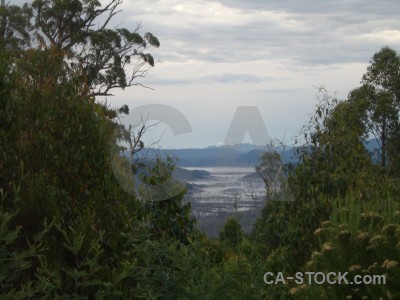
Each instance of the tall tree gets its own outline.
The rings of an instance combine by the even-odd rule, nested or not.
[[[122,28],[110,28],[110,22],[115,15],[120,12],[119,7],[123,0],[112,0],[102,8],[100,1],[94,0],[35,0],[30,4],[26,4],[22,7],[8,6],[1,8],[2,20],[0,26],[0,34],[3,46],[8,48],[12,47],[13,51],[31,48],[54,48],[60,51],[62,62],[72,70],[82,71],[82,81],[93,96],[102,96],[111,95],[111,90],[141,84],[136,79],[145,76],[149,66],[154,66],[154,57],[146,51],[152,47],[160,47],[159,39],[149,32],[142,35],[138,32],[141,28],[140,24],[133,30]]]
[[[389,47],[383,47],[380,51],[376,52],[372,58],[371,65],[367,68],[367,72],[363,76],[362,83],[374,86],[378,92],[383,92],[389,94],[392,98],[393,101],[400,105],[400,57],[398,53],[393,49]]]
[[[0,231],[0,262],[13,262],[0,265],[0,290],[11,298],[18,298],[16,294],[22,291],[28,295],[19,298],[126,298],[170,295],[171,286],[183,293],[185,284],[178,288],[174,281],[184,259],[186,248],[182,241],[189,243],[193,228],[189,205],[182,205],[182,194],[163,202],[141,201],[124,192],[114,175],[111,158],[118,153],[115,130],[117,126],[113,119],[117,113],[93,101],[93,96],[109,94],[111,88],[122,88],[130,84],[126,70],[129,52],[136,53],[131,59],[139,72],[147,65],[154,65],[151,55],[143,52],[147,47],[160,44],[151,34],[140,35],[134,31],[106,28],[110,18],[114,16],[121,1],[112,1],[105,8],[101,8],[99,1],[36,1],[23,7],[9,6],[0,10],[4,17],[0,34],[0,219],[5,218]],[[156,185],[172,172],[169,165],[155,164],[147,176],[147,183]],[[166,272],[159,276],[164,284],[166,277],[175,274],[161,291],[157,281],[150,281],[158,264]],[[182,259],[177,260],[177,248],[182,249]],[[108,15],[99,29],[98,25],[103,15]],[[40,259],[37,253],[38,247],[31,248],[37,242],[40,247]],[[128,112],[126,105],[119,112]],[[98,68],[90,74],[91,68]],[[168,255],[162,256],[164,249]],[[187,276],[186,271],[179,274]],[[4,236],[8,241],[3,244]]]
[[[320,223],[329,216],[331,209],[330,199],[343,195],[356,188],[360,181],[369,177],[370,161],[362,142],[363,125],[357,114],[346,101],[339,102],[328,94],[325,89],[321,88],[318,95],[320,100],[314,115],[304,129],[304,137],[306,144],[299,149],[299,164],[289,176],[290,187],[295,197],[295,201],[267,201],[260,218],[256,221],[252,234],[253,241],[257,243],[261,253],[266,256],[267,265],[268,269],[278,271],[284,268],[288,271],[292,272],[300,268],[317,243],[317,239],[313,233]]]
[[[368,68],[361,81],[362,86],[352,91],[349,95],[349,101],[353,107],[360,111],[363,115],[362,119],[365,126],[365,133],[367,138],[371,136],[375,137],[378,143],[380,150],[380,163],[382,167],[387,167],[390,171],[395,164],[399,144],[397,140],[399,136],[400,128],[399,116],[400,110],[400,58],[396,51],[388,47],[384,47],[372,57],[371,64]]]

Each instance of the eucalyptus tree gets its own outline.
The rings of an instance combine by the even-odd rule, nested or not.
[[[67,65],[71,70],[76,70],[83,73],[82,80],[83,90],[94,96],[111,96],[111,90],[141,84],[135,80],[145,76],[149,67],[154,66],[155,62],[153,56],[147,51],[153,47],[159,47],[160,43],[156,36],[149,32],[140,34],[141,24],[136,25],[134,29],[120,28],[111,26],[111,22],[120,11],[121,0],[112,0],[103,6],[96,0],[35,0],[31,3],[26,3],[22,7],[10,5],[1,7],[0,39],[2,47],[11,51],[16,55],[23,56],[25,52],[34,49],[53,49],[60,54],[60,63]]]
[[[388,47],[384,47],[373,55],[371,62],[362,78],[362,86],[351,91],[349,95],[349,101],[353,107],[361,113],[361,118],[365,127],[366,138],[375,137],[378,143],[380,152],[380,162],[381,166],[389,169],[389,171],[393,170],[397,160],[398,152],[400,145],[398,141],[400,130],[399,113],[400,115],[400,57],[396,51]]]

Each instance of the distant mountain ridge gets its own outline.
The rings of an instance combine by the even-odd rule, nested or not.
[[[239,144],[235,145],[212,146],[205,148],[171,149],[148,149],[135,154],[135,157],[139,158],[153,158],[156,156],[163,158],[167,157],[168,155],[177,159],[177,166],[182,167],[202,167],[225,166],[252,167],[259,163],[259,158],[266,150],[266,146],[258,146],[250,144]],[[287,146],[287,150],[282,152],[282,148],[277,148],[277,150],[281,155],[284,163],[292,162],[296,162],[295,153],[294,148]],[[129,158],[129,152],[125,151],[124,155]]]
[[[156,157],[165,158],[169,156],[177,159],[177,166],[182,167],[203,167],[226,166],[251,167],[259,163],[259,160],[262,154],[267,150],[266,146],[258,146],[247,143],[233,145],[211,146],[204,148],[170,149],[146,149],[146,151],[141,151],[134,156],[138,158],[152,158]],[[274,149],[281,155],[282,163],[286,164],[287,163],[297,164],[299,160],[296,153],[296,147],[286,146],[279,146]],[[379,151],[379,142],[375,139],[371,139],[364,143],[367,150],[371,153]],[[129,152],[125,151],[124,155],[129,158]]]

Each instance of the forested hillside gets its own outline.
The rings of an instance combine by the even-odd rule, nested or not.
[[[123,114],[130,114],[127,105],[115,110],[100,100],[116,89],[123,89],[137,84],[148,68],[156,66],[151,50],[161,44],[153,33],[142,33],[142,28],[115,28],[108,25],[120,8],[121,0],[112,0],[102,6],[99,1],[35,0],[21,7],[9,5],[0,8],[0,296],[7,299],[79,299],[136,299],[292,299],[398,299],[400,295],[400,187],[400,55],[388,46],[376,51],[358,87],[351,91],[346,99],[340,101],[332,97],[322,88],[319,92],[319,103],[311,119],[303,129],[304,144],[298,148],[299,165],[284,171],[287,176],[278,176],[280,157],[275,151],[264,153],[256,169],[266,185],[265,206],[251,233],[246,235],[234,215],[227,220],[217,239],[209,239],[196,228],[196,222],[190,215],[190,205],[182,202],[185,191],[174,181],[166,189],[176,191],[167,199],[157,199],[142,189],[128,194],[115,175],[115,160],[123,166],[128,160],[121,156],[121,142],[127,142],[132,154],[146,147],[118,119]],[[357,275],[385,275],[386,284],[309,284],[291,280],[267,285],[265,274],[283,272],[289,277],[298,272],[348,272],[348,280]],[[174,169],[173,159],[157,159],[139,178],[149,186],[157,186],[168,181]],[[372,156],[363,145],[375,137],[380,150]],[[283,178],[289,183],[290,199],[283,188],[277,189],[276,183]],[[140,166],[129,166],[134,174]]]

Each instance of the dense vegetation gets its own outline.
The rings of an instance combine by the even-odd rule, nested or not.
[[[118,123],[118,114],[130,113],[126,106],[118,110],[109,108],[98,100],[100,96],[109,95],[111,90],[135,85],[137,77],[145,76],[146,68],[155,64],[147,49],[161,45],[152,33],[139,34],[139,29],[109,29],[108,24],[122,1],[114,0],[104,7],[94,0],[74,1],[34,0],[31,5],[0,7],[0,294],[8,299],[45,298],[147,298],[184,299],[188,298],[225,299],[295,298],[303,299],[368,298],[394,299],[400,297],[400,201],[399,197],[400,131],[400,57],[395,50],[386,47],[375,53],[359,88],[354,89],[344,101],[336,101],[321,88],[321,99],[314,116],[303,130],[305,143],[299,150],[299,166],[288,171],[288,180],[294,201],[274,201],[279,195],[267,178],[273,170],[267,168],[278,159],[276,153],[266,153],[256,170],[266,176],[266,204],[250,235],[244,234],[238,220],[233,216],[228,219],[218,239],[209,239],[196,230],[188,204],[182,204],[182,191],[163,201],[152,201],[151,195],[145,193],[139,198],[124,191],[113,173],[112,160],[120,149],[117,143],[123,138],[133,143],[129,131]],[[299,271],[348,272],[352,274],[386,274],[386,285],[299,285],[294,282],[276,285],[266,285],[263,279],[266,271],[284,272],[289,276]],[[170,161],[156,161],[142,179],[152,186],[166,181],[174,168]],[[378,138],[380,150],[369,154],[363,144],[372,137]]]

